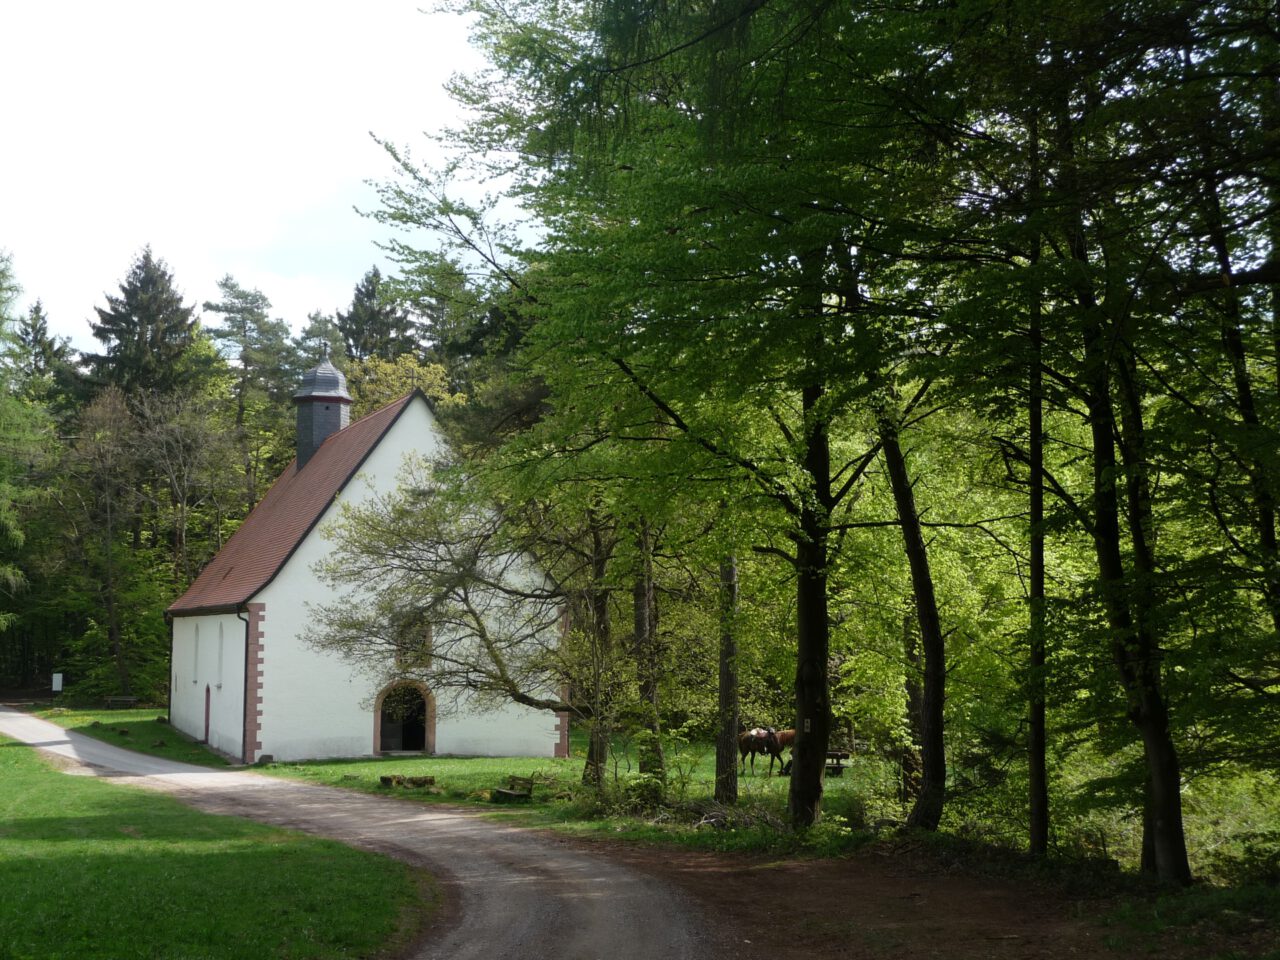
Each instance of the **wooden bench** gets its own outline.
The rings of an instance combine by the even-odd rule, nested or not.
[[[379,781],[381,786],[386,787],[421,788],[435,785],[435,776],[410,776],[394,774],[380,776]],[[353,775],[343,776],[344,781],[348,779],[356,780],[360,777]]]
[[[838,777],[842,776],[846,766],[845,762],[851,757],[849,752],[835,750],[837,751],[828,751],[826,755],[826,775]]]
[[[108,696],[104,699],[107,709],[114,709],[132,707],[136,706],[138,702],[138,698],[134,696]]]
[[[532,801],[534,778],[511,776],[508,780],[509,788],[496,788],[491,791],[491,800],[496,803],[511,803]]]

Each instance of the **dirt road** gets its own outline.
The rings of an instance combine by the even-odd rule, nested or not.
[[[276,779],[242,771],[220,771],[180,764],[120,749],[0,706],[0,733],[67,759],[97,775],[170,793],[201,810],[245,817],[336,839],[425,867],[441,879],[447,906],[416,955],[423,960],[555,957],[559,960],[711,960],[724,954],[696,903],[666,882],[551,837],[498,825],[463,811],[428,808],[408,802]]]

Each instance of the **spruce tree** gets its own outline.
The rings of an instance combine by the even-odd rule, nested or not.
[[[391,361],[403,354],[418,350],[416,326],[405,310],[389,298],[380,271],[374,265],[355,288],[350,312],[337,312],[337,326],[342,335],[348,357],[354,360],[364,360],[373,357]]]
[[[90,323],[94,337],[103,344],[103,352],[81,354],[96,387],[115,385],[127,394],[146,392],[166,393],[187,384],[193,373],[179,362],[192,344],[196,329],[194,306],[184,304],[165,262],[154,257],[148,245],[137,258],[120,288],[120,296],[107,295],[107,308],[95,307],[99,321]]]

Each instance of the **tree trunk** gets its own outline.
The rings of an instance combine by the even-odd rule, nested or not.
[[[588,738],[588,748],[582,776],[582,783],[597,788],[602,787],[605,781],[605,772],[609,750],[609,732],[604,717],[592,716]]]
[[[1263,593],[1272,620],[1272,629],[1280,633],[1280,547],[1277,540],[1277,505],[1271,491],[1265,459],[1256,456],[1255,447],[1270,450],[1270,444],[1264,437],[1268,432],[1262,425],[1254,394],[1241,324],[1240,291],[1231,283],[1234,271],[1217,182],[1206,185],[1206,214],[1209,225],[1209,238],[1225,288],[1221,293],[1223,314],[1220,326],[1224,353],[1231,367],[1235,409],[1245,429],[1245,442],[1232,443],[1233,452],[1243,463],[1248,474],[1255,512],[1251,518],[1258,544],[1257,564],[1261,568]],[[1205,147],[1206,167],[1212,169],[1208,162],[1209,149]]]
[[[794,757],[789,792],[789,813],[793,826],[801,830],[820,820],[831,717],[828,683],[829,633],[827,578],[831,495],[829,434],[818,409],[824,393],[821,387],[809,386],[802,389],[802,404],[806,427],[806,446],[803,465],[814,495],[804,497],[796,540],[797,600],[797,669],[795,681],[796,711]]]
[[[1167,706],[1161,690],[1159,646],[1147,621],[1152,572],[1145,518],[1146,509],[1140,474],[1142,456],[1140,422],[1134,423],[1136,396],[1126,397],[1126,429],[1121,433],[1115,430],[1106,353],[1110,342],[1099,323],[1086,324],[1087,396],[1093,452],[1094,544],[1104,604],[1111,635],[1111,652],[1127,697],[1129,717],[1142,737],[1148,779],[1145,790],[1143,870],[1154,874],[1162,882],[1185,885],[1191,880],[1182,821],[1179,763],[1169,727]],[[1136,581],[1127,575],[1123,565],[1119,498],[1116,482],[1119,471],[1114,444],[1118,435],[1125,444],[1134,558],[1139,567]]]
[[[1159,675],[1160,650],[1150,620],[1153,565],[1148,534],[1149,507],[1144,470],[1140,401],[1132,375],[1132,359],[1124,353],[1125,338],[1106,324],[1087,271],[1092,264],[1075,161],[1076,128],[1063,86],[1057,106],[1056,135],[1062,192],[1074,203],[1064,222],[1069,258],[1080,267],[1075,280],[1083,361],[1079,384],[1088,413],[1092,455],[1092,533],[1102,600],[1110,635],[1110,652],[1127,699],[1129,717],[1142,737],[1148,778],[1144,806],[1144,866],[1164,882],[1184,885],[1191,881],[1181,814],[1180,777]],[[1124,568],[1118,478],[1122,475],[1115,448],[1117,437],[1122,441],[1131,536],[1137,576],[1129,576]],[[1117,372],[1128,393],[1122,398],[1123,434],[1117,430],[1111,387]],[[1114,353],[1118,345],[1123,353],[1117,365]]]
[[[610,748],[610,734],[612,723],[612,702],[610,668],[614,654],[609,589],[606,579],[608,564],[612,551],[594,510],[588,510],[591,542],[591,582],[586,596],[591,635],[593,666],[592,714],[587,756],[582,777],[583,783],[603,787],[605,770]]]
[[[914,494],[899,441],[896,425],[882,415],[879,425],[882,446],[910,570],[924,662],[921,734],[922,774],[920,792],[908,817],[908,826],[936,831],[943,813],[946,791],[946,769],[943,714],[945,699],[945,647],[926,548],[914,500]]]
[[[235,424],[235,434],[240,447],[243,471],[246,514],[252,510],[256,504],[256,480],[251,445],[246,425],[246,397],[248,389],[248,360],[243,350],[241,354],[242,371],[238,385]]]
[[[121,693],[125,695],[131,694],[131,676],[125,652],[121,628],[119,606],[117,599],[117,581],[115,568],[114,541],[114,477],[105,476],[105,555],[103,591],[107,615],[108,642],[115,665]]]
[[[904,802],[917,802],[921,791],[922,760],[919,746],[924,739],[923,724],[923,709],[922,662],[919,640],[918,619],[913,612],[903,617],[904,686],[906,726],[908,738],[899,751],[898,762],[900,770],[899,799]]]
[[[644,731],[647,735],[642,742],[639,751],[639,769],[642,774],[650,774],[665,781],[665,763],[662,746],[659,707],[659,682],[661,669],[657,637],[657,610],[653,576],[653,538],[647,523],[642,520],[637,533],[639,568],[633,587],[633,620],[634,624],[633,651],[637,672],[639,698],[644,714]]]
[[[1028,430],[1029,434],[1029,565],[1028,681],[1027,688],[1028,712],[1028,773],[1029,853],[1042,858],[1048,851],[1050,817],[1048,793],[1046,703],[1044,475],[1044,455],[1042,341],[1043,296],[1037,279],[1029,310],[1030,340]],[[1040,189],[1039,126],[1034,117],[1030,125],[1033,203],[1037,203]],[[1041,239],[1037,233],[1030,258],[1033,269],[1039,263]]]
[[[739,719],[737,662],[738,653],[737,640],[738,571],[735,557],[731,554],[723,559],[720,569],[720,622],[718,700],[719,727],[716,742],[716,767],[714,797],[716,802],[727,805],[736,804],[738,797],[738,781],[737,777],[739,753],[737,742]]]

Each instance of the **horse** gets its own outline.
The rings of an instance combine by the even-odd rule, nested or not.
[[[745,774],[747,756],[750,755],[753,775],[755,755],[768,755],[770,759],[769,773],[771,774],[775,757],[782,765],[781,749],[778,732],[772,728],[767,727],[763,728],[758,727],[740,732],[738,739],[741,762],[741,772]]]
[[[793,729],[777,731],[776,737],[778,748],[777,755],[781,766],[780,775],[787,776],[791,774],[794,761],[794,741],[797,732]],[[790,747],[793,751],[791,757],[782,764],[781,752]],[[772,758],[770,768],[772,768]]]

